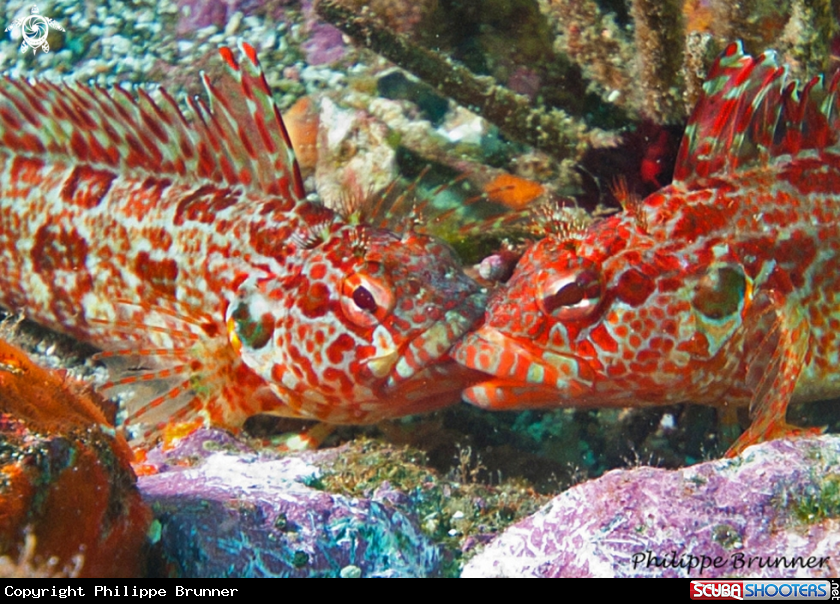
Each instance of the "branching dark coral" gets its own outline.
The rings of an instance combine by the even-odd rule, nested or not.
[[[738,3],[722,0],[517,0],[504,6],[519,6],[524,14],[536,14],[542,22],[529,24],[530,31],[553,30],[555,55],[525,66],[534,79],[527,96],[513,92],[516,80],[478,75],[441,53],[424,47],[418,41],[422,36],[405,29],[398,34],[395,27],[364,4],[350,0],[318,0],[316,12],[357,41],[420,78],[461,105],[485,118],[511,139],[528,144],[560,161],[563,168],[554,170],[546,190],[568,193],[594,181],[595,205],[608,200],[610,183],[619,175],[626,177],[637,194],[649,194],[633,182],[658,187],[667,183],[669,175],[665,170],[680,134],[671,142],[671,128],[678,130],[695,103],[708,67],[726,43],[737,38],[743,39],[748,50],[757,54],[768,48],[776,49],[797,73],[830,72],[837,65],[830,46],[838,41],[837,7],[828,0],[746,0]],[[574,76],[539,83],[549,61],[578,66],[589,94],[583,102],[583,87],[573,88]],[[625,159],[604,167],[586,160],[596,154],[610,153]],[[571,84],[578,103],[564,104],[553,87]],[[509,61],[515,51],[496,57],[499,48],[487,45],[484,62]],[[497,27],[489,15],[485,25],[464,24],[465,30]],[[490,16],[496,5],[487,0],[480,4]],[[517,166],[517,160],[509,156],[506,169]],[[531,45],[550,49],[551,44],[535,42]],[[483,64],[473,56],[468,62],[472,66]],[[568,167],[575,163],[582,167],[576,173]],[[457,48],[450,47],[448,51],[460,57]],[[653,134],[634,134],[645,128]],[[576,71],[563,66],[564,75]],[[420,153],[431,159],[436,154]],[[667,139],[661,130],[668,127]]]
[[[322,0],[315,5],[318,14],[364,45],[392,61],[443,92],[461,104],[484,117],[513,139],[529,144],[552,155],[557,159],[578,156],[581,149],[590,139],[590,128],[559,109],[537,109],[531,106],[528,97],[513,92],[499,85],[490,77],[477,75],[434,52],[414,44],[408,37],[391,30],[365,6],[356,11],[346,6],[339,0]]]
[[[595,90],[607,101],[627,110],[638,103],[639,91],[636,79],[625,67],[634,61],[634,50],[630,41],[612,14],[603,14],[594,0],[539,0],[539,7],[555,31],[555,50],[574,59]]]
[[[682,115],[681,90],[681,70],[683,62],[683,47],[684,29],[682,9],[683,0],[632,0],[632,14],[635,25],[635,42],[640,55],[641,86],[645,96],[643,103],[650,117],[660,123],[671,123],[679,120]]]
[[[578,64],[607,100],[638,116],[643,116],[658,123],[676,123],[683,119],[695,104],[697,87],[714,57],[729,41],[742,39],[748,51],[755,55],[771,47],[783,54],[785,62],[801,67],[800,74],[825,72],[833,69],[830,46],[840,32],[837,9],[829,0],[748,0],[737,2],[726,0],[629,0],[633,38],[616,26],[612,15],[605,13],[594,0],[539,0],[541,9],[553,25],[560,47],[574,63]],[[635,85],[641,94],[634,93]]]

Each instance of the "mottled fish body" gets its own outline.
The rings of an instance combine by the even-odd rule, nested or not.
[[[358,223],[306,199],[291,145],[252,47],[244,45],[245,60],[240,65],[227,48],[220,52],[230,69],[218,82],[202,75],[213,109],[196,99],[190,101],[193,119],[187,120],[175,101],[163,89],[157,101],[147,93],[49,82],[0,81],[0,305],[105,350],[99,357],[112,368],[111,389],[126,391],[130,422],[142,424],[148,439],[172,424],[236,426],[260,411],[338,423],[369,423],[458,402],[460,390],[474,381],[475,372],[458,366],[447,356],[452,343],[481,316],[485,294],[462,271],[447,245],[410,229],[400,234]]]
[[[752,58],[736,42],[714,64],[682,142],[673,183],[641,201],[625,195],[623,212],[580,230],[566,229],[562,236],[546,237],[526,253],[508,283],[490,299],[484,325],[459,343],[454,356],[466,366],[492,374],[493,378],[466,389],[466,398],[474,404],[493,409],[563,406],[635,406],[693,402],[721,406],[748,406],[753,423],[729,451],[732,455],[750,444],[797,431],[784,422],[789,401],[822,399],[840,395],[840,186],[840,104],[837,75],[828,84],[818,77],[798,88],[771,51]]]

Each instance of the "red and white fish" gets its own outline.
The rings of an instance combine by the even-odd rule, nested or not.
[[[212,107],[192,99],[193,120],[188,122],[172,97],[162,90],[157,101],[140,88],[137,98],[127,90],[5,79],[0,82],[0,305],[101,348],[115,376],[108,387],[127,391],[129,422],[143,422],[146,438],[173,424],[239,427],[247,417],[262,412],[339,423],[369,423],[458,402],[460,392],[476,374],[454,363],[447,354],[452,344],[481,316],[486,294],[464,274],[447,245],[410,229],[400,234],[356,222],[306,199],[292,147],[253,49],[244,44],[246,58],[240,66],[226,47],[220,52],[230,68],[219,82],[203,76]]]
[[[625,198],[625,211],[584,228],[545,238],[526,252],[508,283],[490,298],[484,325],[459,343],[453,356],[466,366],[492,374],[493,378],[465,390],[466,400],[491,410],[567,406],[581,407],[662,405],[688,401],[725,407],[749,406],[752,424],[729,451],[733,455],[750,444],[796,431],[784,421],[788,403],[840,396],[840,104],[837,75],[827,84],[817,77],[798,89],[772,51],[750,58],[738,43],[730,45],[712,68],[682,142],[673,183],[643,200]]]

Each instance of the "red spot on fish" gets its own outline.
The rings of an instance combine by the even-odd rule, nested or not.
[[[594,343],[602,350],[607,352],[614,353],[618,351],[618,344],[606,328],[604,324],[600,324],[590,332],[590,336]]]
[[[198,175],[207,178],[213,178],[215,163],[213,153],[204,142],[200,142],[197,146],[197,152],[199,161],[198,170]]]
[[[254,66],[258,66],[258,60],[255,48],[245,41],[242,45],[243,50],[248,58]]]
[[[220,157],[219,160],[219,164],[222,174],[228,184],[233,184],[237,183],[237,175],[235,170],[229,159],[226,157]]]
[[[231,189],[221,189],[205,184],[179,201],[176,208],[174,222],[179,225],[189,220],[207,224],[212,224],[218,220],[218,214],[238,201],[240,193]]]
[[[327,266],[322,263],[312,265],[310,272],[310,277],[314,280],[320,281],[326,276],[327,270]]]
[[[338,382],[338,386],[341,393],[346,396],[352,392],[354,385],[345,372],[332,367],[329,367],[324,370],[324,378],[329,382]]]
[[[629,269],[621,275],[616,286],[615,293],[616,297],[631,306],[637,307],[644,303],[657,286],[652,279],[636,269]]]
[[[117,150],[112,146],[106,149],[95,137],[90,137],[88,140],[88,148],[91,162],[94,163],[103,164],[111,166],[116,166],[119,160],[119,155]]]
[[[41,172],[44,166],[44,162],[40,159],[17,156],[12,160],[11,175],[13,180],[17,180],[22,184],[37,185],[42,181]]]
[[[316,281],[308,290],[304,291],[298,301],[298,305],[305,316],[312,318],[316,318],[325,315],[329,308],[330,292],[326,285]]]
[[[620,362],[617,362],[606,367],[606,372],[608,376],[613,377],[618,377],[624,375],[627,371],[627,370],[624,364]]]
[[[700,358],[708,357],[709,351],[709,344],[705,335],[701,333],[695,333],[688,341],[682,342],[677,345],[677,349],[691,354]]]
[[[149,177],[145,179],[139,188],[134,188],[130,190],[125,198],[123,206],[127,216],[139,219],[142,218],[155,208],[159,207],[163,200],[163,192],[172,185],[171,181],[167,180],[161,180]]]
[[[702,236],[708,238],[720,230],[727,227],[733,211],[726,209],[725,203],[722,199],[716,204],[688,204],[683,206],[680,218],[676,225],[672,234],[673,238],[679,238],[693,241]]]
[[[258,117],[255,121],[256,126],[266,148],[270,150],[272,153],[276,151],[273,140],[272,140],[270,135],[266,124],[262,116],[258,116]]]
[[[779,243],[775,257],[780,259],[779,264],[788,270],[791,282],[797,289],[805,286],[804,274],[814,261],[816,257],[816,247],[813,238],[808,236],[801,232],[794,232],[789,239]]]
[[[327,347],[327,357],[332,364],[337,365],[343,361],[345,353],[351,351],[355,346],[355,342],[352,336],[346,333],[342,333]]]
[[[219,48],[219,53],[227,64],[229,68],[235,71],[239,71],[239,67],[236,61],[230,48],[226,47]]]
[[[38,229],[35,238],[32,255],[33,266],[36,272],[43,274],[53,273],[60,270],[69,271],[79,271],[86,270],[85,264],[88,252],[88,245],[84,238],[74,229],[68,229],[62,226],[47,224]]]
[[[173,240],[171,233],[165,227],[161,226],[159,227],[152,227],[144,231],[144,236],[152,245],[155,250],[166,251],[172,246]]]
[[[22,123],[12,112],[4,108],[0,110],[0,120],[2,120],[10,130],[16,131],[21,129]]]
[[[78,166],[72,170],[61,191],[62,198],[66,203],[88,209],[98,206],[107,194],[116,176],[111,172],[94,169],[88,166]]]
[[[174,259],[153,260],[148,252],[142,251],[137,256],[134,263],[134,270],[144,284],[150,285],[154,289],[168,296],[174,298],[176,294],[176,282],[178,275],[178,268],[177,263]]]
[[[87,143],[82,133],[78,131],[74,131],[70,138],[70,145],[72,150],[79,159],[83,161],[88,161],[90,157]]]
[[[786,295],[794,291],[794,285],[792,281],[792,275],[782,267],[777,265],[773,269],[766,281],[765,287]]]
[[[160,125],[159,121],[155,119],[146,112],[141,109],[140,111],[142,120],[146,126],[156,137],[159,141],[165,144],[169,142],[169,137],[164,129]]]

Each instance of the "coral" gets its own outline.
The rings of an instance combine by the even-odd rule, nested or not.
[[[79,572],[84,562],[84,555],[80,553],[75,555],[64,568],[57,568],[58,562],[55,557],[39,564],[35,562],[37,541],[29,529],[26,529],[23,547],[17,560],[13,560],[8,556],[0,556],[0,577],[7,578],[75,578],[79,576]]]
[[[491,78],[474,75],[467,69],[447,60],[438,54],[415,44],[405,36],[388,29],[382,21],[365,6],[357,12],[337,0],[322,0],[315,5],[318,14],[348,34],[433,86],[443,90],[456,101],[485,117],[511,137],[548,152],[559,159],[578,155],[578,146],[585,141],[591,142],[592,133],[586,126],[559,109],[542,110],[531,107],[528,97],[517,94],[499,85]]]
[[[454,468],[445,477],[430,468],[425,453],[411,447],[386,445],[362,437],[336,448],[279,457],[269,449],[252,449],[219,430],[199,430],[166,451],[155,449],[149,458],[159,469],[158,474],[139,478],[140,488],[159,516],[162,527],[155,551],[159,564],[151,573],[181,576],[263,576],[330,577],[352,572],[362,576],[457,576],[464,554],[514,522],[534,512],[549,496],[539,495],[521,481],[506,480],[494,486],[479,483],[479,476],[487,470],[469,446],[459,447]]]
[[[340,107],[327,98],[321,100],[320,124],[317,133],[317,159],[315,169],[316,187],[323,202],[333,208],[343,207],[346,199],[363,199],[373,191],[385,188],[396,176],[395,150],[389,145],[387,138],[388,131],[384,124],[372,118],[368,112]]]
[[[135,478],[130,466],[131,454],[123,437],[115,433],[89,392],[71,380],[36,366],[18,349],[0,339],[0,552],[4,557],[3,566],[17,566],[20,572],[58,574],[66,572],[84,577],[138,576],[144,567],[143,553],[151,514],[135,488]]]
[[[639,52],[640,72],[640,83],[645,96],[643,104],[649,117],[660,123],[674,122],[680,118],[682,113],[681,98],[680,75],[683,59],[683,37],[682,0],[633,0],[631,13],[635,24],[635,45]]]
[[[612,14],[603,14],[594,0],[539,0],[540,9],[547,17],[556,33],[555,50],[574,59],[597,92],[607,100],[623,108],[636,104],[639,96],[636,86],[636,80],[626,67],[635,60],[634,49]]]
[[[366,8],[378,16],[392,30],[402,34],[410,33],[421,24],[431,11],[433,3],[427,0],[414,1],[409,3],[399,0],[350,0],[346,5],[357,12]]]
[[[840,31],[840,26],[829,2],[758,0],[731,2],[727,0],[631,0],[630,5],[633,39],[615,25],[615,15],[603,13],[595,2],[583,0],[540,0],[540,6],[557,33],[558,45],[592,80],[606,100],[636,115],[641,115],[660,123],[679,122],[694,106],[698,81],[702,80],[710,63],[725,44],[735,39],[742,39],[748,51],[756,54],[773,47],[783,54],[785,62],[800,65],[799,74],[829,72],[832,68],[830,45]],[[641,94],[634,94],[633,90],[638,84]]]
[[[325,468],[320,483],[326,490],[354,497],[369,497],[387,485],[391,489],[407,494],[413,513],[423,520],[422,531],[436,542],[444,544],[453,552],[463,552],[506,527],[516,520],[534,512],[548,497],[536,493],[525,481],[506,479],[495,485],[483,484],[480,478],[487,472],[480,455],[467,445],[457,447],[456,457],[446,476],[440,476],[428,467],[428,459],[422,451],[408,447],[396,447],[358,438],[354,443],[344,447],[341,455]]]
[[[720,0],[629,0],[625,3],[590,0],[518,0],[505,3],[487,1],[472,9],[444,3],[451,15],[425,8],[421,21],[432,34],[421,34],[421,26],[393,27],[393,1],[361,6],[352,0],[321,0],[315,4],[317,13],[367,48],[372,49],[498,127],[503,135],[544,152],[556,161],[543,184],[549,193],[589,195],[587,179],[595,180],[595,205],[614,203],[607,190],[618,173],[627,176],[632,192],[643,195],[651,192],[645,184],[665,185],[671,173],[660,167],[672,164],[676,145],[669,128],[681,126],[696,100],[707,69],[724,44],[735,38],[744,38],[747,49],[755,53],[774,47],[794,66],[796,74],[830,72],[836,67],[831,51],[840,27],[830,2],[752,0],[736,3]],[[515,149],[507,149],[507,159],[478,158],[478,163],[502,165],[520,177]],[[505,19],[515,19],[521,38],[509,27],[504,30],[513,36],[502,46],[487,31],[505,28]],[[602,156],[613,151],[624,160],[605,166],[586,164],[586,156]],[[666,141],[661,130],[648,140],[632,134],[645,124],[668,129]],[[426,159],[438,161],[441,153],[406,140],[405,144]],[[460,41],[441,21],[455,19],[462,30],[476,32],[471,39],[467,33]],[[576,65],[585,80],[583,88],[575,82],[574,69]],[[482,188],[501,174],[495,173],[479,179]],[[448,46],[450,56],[422,45]],[[630,156],[647,156],[641,164],[626,160]],[[543,43],[554,33],[553,52]],[[376,12],[387,4],[388,16]],[[580,170],[571,169],[569,164],[584,164]],[[454,168],[458,162],[450,160],[444,163]]]
[[[235,14],[240,13],[239,19],[244,14],[272,14],[275,18],[283,16],[283,6],[291,4],[291,0],[218,0],[214,2],[208,2],[201,0],[177,0],[178,18],[177,31],[181,34],[187,34],[198,29],[213,26],[222,29],[229,25],[232,19],[236,19]]]
[[[339,60],[345,56],[346,50],[340,30],[317,18],[311,0],[304,0],[303,5],[303,11],[306,16],[306,24],[307,38],[301,45],[301,49],[305,54],[309,65],[320,65],[332,63]]]

